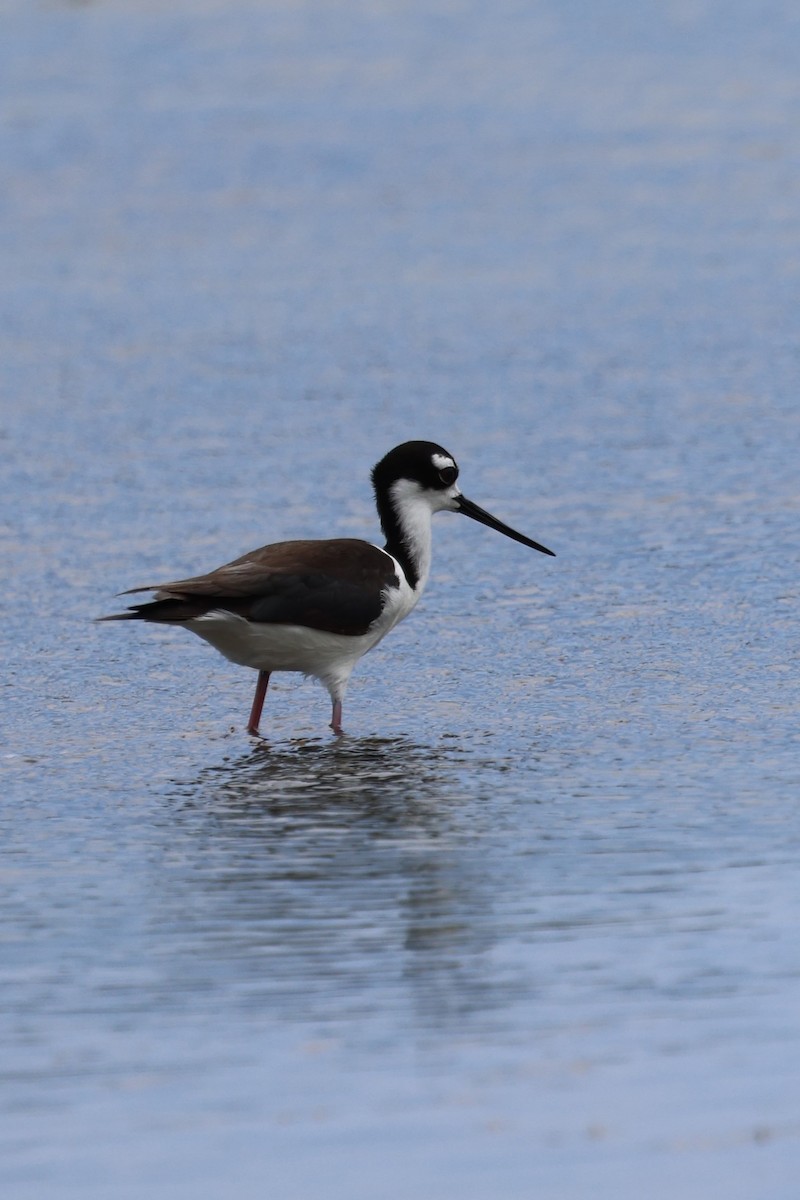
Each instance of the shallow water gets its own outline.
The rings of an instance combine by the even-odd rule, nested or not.
[[[800,23],[789,4],[498,4],[146,3],[4,4],[0,312],[4,671],[0,995],[0,1181],[14,1199],[131,1197],[509,1198],[794,1198],[798,1168],[800,1039],[798,673],[797,292]],[[290,536],[376,535],[367,471],[392,444],[410,437],[433,437],[459,458],[465,494],[558,552],[547,560],[468,522],[437,518],[433,579],[418,611],[357,668],[345,706],[346,738],[329,736],[327,696],[315,685],[283,676],[270,689],[259,745],[243,735],[254,680],[181,632],[91,624],[122,587],[206,569],[257,544]]]

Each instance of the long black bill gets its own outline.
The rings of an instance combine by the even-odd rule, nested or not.
[[[483,509],[462,495],[457,500],[459,512],[482,524],[503,534],[511,539],[547,555],[555,556],[554,552],[514,530]]]

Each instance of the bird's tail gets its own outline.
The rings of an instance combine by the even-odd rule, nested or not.
[[[122,620],[143,620],[152,622],[176,624],[185,622],[208,611],[210,604],[200,598],[185,597],[169,597],[131,606],[124,612],[107,615],[94,619],[98,622]]]

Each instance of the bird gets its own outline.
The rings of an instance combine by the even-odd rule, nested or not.
[[[431,517],[439,511],[457,512],[547,556],[555,553],[510,527],[464,496],[458,485],[459,468],[453,456],[437,443],[415,439],[396,446],[377,463],[370,474],[385,545],[381,547],[357,538],[282,541],[256,549],[201,576],[128,589],[122,596],[151,591],[155,598],[97,619],[101,621],[135,620],[184,627],[210,644],[231,662],[259,672],[246,732],[261,737],[259,727],[271,673],[296,671],[320,680],[329,693],[332,707],[330,726],[336,735],[342,733],[342,705],[354,665],[416,607],[428,580],[431,566]]]

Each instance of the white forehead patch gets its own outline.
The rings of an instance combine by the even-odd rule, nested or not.
[[[455,463],[450,457],[435,452],[432,456],[432,464],[439,470],[450,468],[455,468]]]

